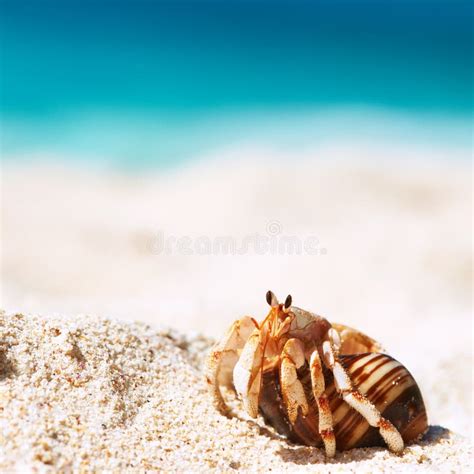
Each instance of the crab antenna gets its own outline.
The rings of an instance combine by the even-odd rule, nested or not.
[[[266,294],[266,300],[269,305],[273,307],[275,307],[279,305],[278,301],[276,297],[272,291],[268,290]]]

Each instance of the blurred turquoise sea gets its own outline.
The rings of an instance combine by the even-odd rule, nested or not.
[[[472,3],[465,1],[390,0],[366,1],[247,1],[243,0],[170,2],[146,1],[0,0],[2,61],[1,72],[1,103],[2,155],[5,160],[42,160],[46,156],[61,160],[132,167],[170,167],[220,149],[245,144],[297,151],[330,143],[373,143],[416,144],[460,150],[471,149],[472,81]]]

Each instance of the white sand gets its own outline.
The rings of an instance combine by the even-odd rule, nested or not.
[[[471,171],[469,161],[449,160],[443,151],[385,150],[323,150],[301,157],[297,163],[285,156],[260,150],[231,151],[217,163],[211,160],[168,173],[149,172],[135,175],[51,166],[3,166],[2,306],[12,311],[75,316],[84,313],[170,326],[187,335],[200,333],[217,339],[234,319],[248,313],[260,320],[267,310],[264,295],[269,288],[282,297],[291,292],[296,305],[324,314],[328,319],[354,326],[376,338],[416,376],[425,399],[431,424],[444,426],[467,437],[472,437],[471,213]],[[319,255],[259,254],[253,249],[238,255],[196,254],[194,245],[215,242],[217,237],[230,237],[239,245],[256,234],[279,239],[293,235],[303,242],[313,235],[319,239]],[[194,255],[181,254],[174,242],[171,253],[157,253],[158,235],[177,238],[189,236]],[[235,153],[248,159],[235,162]],[[354,157],[352,161],[340,160],[341,155]],[[318,160],[330,156],[331,161]]]
[[[203,358],[210,344],[203,338],[188,340],[170,332],[157,332],[143,325],[129,325],[88,317],[74,319],[44,318],[11,314],[0,316],[0,467],[3,472],[89,472],[93,471],[134,472],[154,471],[175,472],[231,472],[236,470],[266,472],[378,472],[469,472],[473,452],[468,441],[440,427],[432,427],[423,442],[406,448],[402,456],[396,456],[381,448],[358,449],[338,454],[334,460],[326,461],[320,449],[292,445],[259,423],[241,418],[228,419],[216,413],[208,395],[201,370]]]

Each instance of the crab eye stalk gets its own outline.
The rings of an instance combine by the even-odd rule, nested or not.
[[[284,305],[284,309],[282,309],[286,312],[288,312],[290,308],[292,303],[292,299],[291,295],[288,295],[286,299]]]
[[[276,307],[279,304],[277,299],[273,292],[269,290],[266,294],[266,300],[268,304],[272,307]]]

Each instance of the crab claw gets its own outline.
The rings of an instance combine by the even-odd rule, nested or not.
[[[255,329],[249,338],[243,349],[239,359],[234,368],[233,375],[234,387],[242,399],[246,411],[251,417],[256,418],[258,414],[259,399],[261,384],[261,377],[263,358],[263,345],[261,340],[262,336],[260,329]]]

